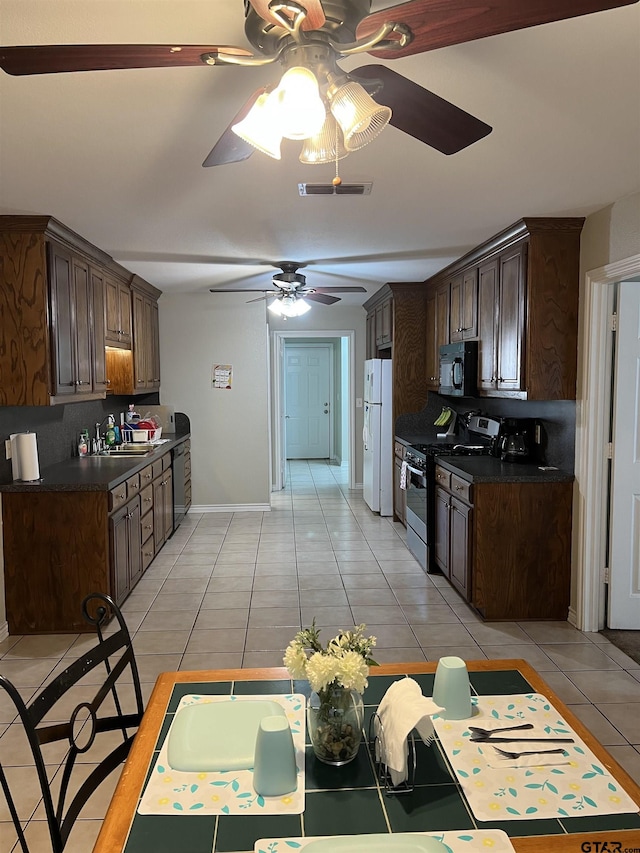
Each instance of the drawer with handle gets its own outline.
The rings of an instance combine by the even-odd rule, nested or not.
[[[450,490],[455,496],[468,503],[471,503],[472,499],[472,487],[471,483],[457,476],[452,474],[451,479]]]
[[[127,485],[125,481],[118,486],[111,490],[109,494],[109,510],[112,512],[118,509],[126,503],[127,499]]]
[[[153,511],[148,511],[142,518],[140,523],[141,531],[141,543],[146,543],[150,536],[152,536],[154,528],[153,525]],[[151,547],[153,548],[153,543]]]
[[[436,466],[435,473],[435,478],[436,484],[441,486],[444,488],[449,489],[451,484],[451,480],[452,476],[450,472],[439,466]]]
[[[140,488],[142,489],[146,486],[150,484],[153,478],[153,469],[151,465],[149,465],[140,471]]]
[[[142,489],[140,494],[141,498],[141,511],[142,515],[146,515],[153,506],[153,485],[150,484]]]

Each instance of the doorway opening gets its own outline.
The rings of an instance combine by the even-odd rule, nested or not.
[[[355,333],[351,330],[312,331],[276,331],[272,333],[272,363],[273,367],[271,405],[272,411],[272,490],[278,491],[284,488],[286,481],[286,458],[328,458],[331,464],[347,466],[349,489],[354,487],[355,466],[354,413],[352,401],[355,378]]]
[[[609,487],[609,460],[606,450],[609,443],[613,361],[611,340],[613,332],[611,323],[616,282],[638,281],[640,274],[640,254],[631,257],[587,273],[584,296],[584,332],[582,378],[578,392],[578,427],[576,435],[576,497],[577,535],[574,563],[576,567],[576,612],[569,615],[571,620],[581,631],[596,632],[604,628],[607,620],[607,602],[605,576],[608,554],[606,521],[610,498]]]

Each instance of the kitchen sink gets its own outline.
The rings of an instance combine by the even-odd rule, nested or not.
[[[150,453],[155,449],[153,445],[149,444],[138,444],[140,445],[130,446],[132,445],[114,447],[100,451],[97,455],[101,456],[124,457],[136,457],[145,456]]]

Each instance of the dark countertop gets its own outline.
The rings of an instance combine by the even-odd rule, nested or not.
[[[80,491],[109,491],[190,437],[190,433],[182,434],[166,434],[162,437],[170,439],[158,445],[151,453],[138,457],[125,457],[121,458],[110,456],[91,455],[84,457],[74,457],[49,467],[41,471],[41,479],[36,483],[14,482],[0,485],[0,493],[21,492]]]
[[[571,482],[575,479],[572,473],[558,469],[542,470],[540,466],[534,464],[514,463],[503,462],[494,457],[486,456],[464,457],[443,457],[435,457],[438,465],[467,481],[475,484],[497,482],[524,483]]]

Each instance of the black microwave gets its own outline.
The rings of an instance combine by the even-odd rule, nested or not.
[[[466,397],[475,395],[477,390],[478,341],[467,341],[439,346],[439,391],[440,395]]]

